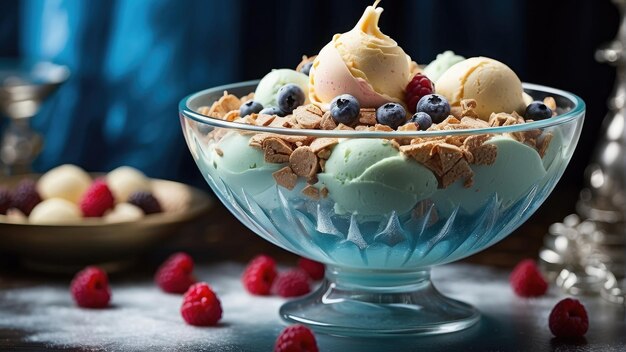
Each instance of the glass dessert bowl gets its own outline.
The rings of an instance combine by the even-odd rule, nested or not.
[[[503,239],[532,215],[548,196],[562,175],[575,149],[584,120],[585,103],[569,92],[531,84],[524,84],[525,93],[535,99],[554,98],[558,115],[548,119],[511,125],[493,120],[488,127],[450,118],[442,123],[455,126],[428,131],[359,129],[293,129],[235,122],[206,116],[205,107],[225,98],[224,91],[240,97],[253,92],[258,82],[245,82],[206,90],[189,96],[180,102],[180,120],[187,144],[201,172],[217,196],[240,221],[263,238],[289,251],[325,263],[327,268],[325,281],[316,292],[283,305],[279,314],[287,321],[305,324],[316,330],[339,335],[368,336],[446,333],[466,328],[479,321],[479,312],[470,305],[442,296],[429,280],[431,267],[459,260],[478,252]],[[305,121],[307,111],[301,110],[293,115]]]

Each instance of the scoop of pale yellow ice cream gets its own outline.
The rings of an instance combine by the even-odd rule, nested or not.
[[[449,68],[435,83],[436,92],[446,97],[452,107],[459,106],[462,99],[475,99],[477,103],[476,112],[481,119],[488,120],[491,114],[502,112],[510,113],[514,111],[520,114],[524,113],[526,106],[523,95],[522,83],[516,74],[506,65],[496,60],[484,57],[473,57],[458,63]]]
[[[351,94],[358,99],[362,107],[377,107],[389,101],[403,103],[404,91],[411,77],[411,59],[395,41],[380,31],[378,24],[383,9],[377,7],[378,1],[372,6],[368,6],[358,23],[351,31],[343,34],[336,34],[330,43],[324,47],[314,61],[309,80],[310,86],[309,97],[312,102],[323,103],[329,103],[337,96],[343,94]]]

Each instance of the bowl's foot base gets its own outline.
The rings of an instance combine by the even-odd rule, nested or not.
[[[470,305],[445,297],[432,285],[427,271],[412,273],[401,273],[401,285],[392,285],[393,274],[380,273],[378,279],[376,272],[353,281],[354,275],[347,280],[335,269],[334,274],[330,273],[316,292],[302,298],[288,302],[280,308],[280,316],[288,322],[305,324],[316,331],[333,335],[348,336],[397,336],[428,335],[454,332],[468,328],[479,321],[480,313]],[[366,286],[365,277],[367,282],[377,282],[376,286]]]

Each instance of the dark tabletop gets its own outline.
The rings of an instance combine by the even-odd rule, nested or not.
[[[67,291],[70,276],[33,273],[21,268],[16,259],[5,256],[0,260],[0,351],[36,351],[44,349],[65,351],[134,350],[168,351],[204,350],[211,351],[270,351],[277,335],[284,326],[279,319],[276,311],[284,299],[251,297],[242,292],[238,277],[246,261],[261,252],[273,255],[285,266],[294,265],[297,258],[254,235],[218,205],[197,225],[180,236],[178,240],[143,257],[139,264],[123,272],[111,274],[114,307],[104,312],[87,312],[74,307]],[[536,256],[543,237],[550,223],[560,220],[570,212],[576,199],[576,192],[563,191],[552,195],[537,214],[504,241],[458,264],[435,268],[433,278],[436,285],[446,294],[475,305],[483,313],[479,324],[462,332],[436,336],[404,339],[352,339],[317,335],[321,351],[431,351],[626,351],[626,328],[624,307],[613,305],[595,297],[580,297],[587,308],[590,318],[590,328],[586,338],[574,341],[565,341],[552,338],[548,328],[547,317],[554,304],[566,296],[552,284],[549,294],[539,299],[524,300],[516,297],[508,286],[508,274],[513,265],[523,258]],[[160,293],[151,282],[153,270],[166,255],[177,250],[189,251],[199,264],[196,270],[198,278],[213,283],[222,301],[225,313],[222,326],[211,329],[192,328],[183,323],[178,312],[180,297]]]

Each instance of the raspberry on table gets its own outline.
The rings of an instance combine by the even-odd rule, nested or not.
[[[298,267],[307,273],[312,280],[321,280],[324,276],[325,272],[325,268],[324,264],[312,260],[307,258],[301,257],[298,261]]]
[[[581,337],[587,332],[589,324],[587,313],[585,307],[578,300],[567,298],[558,302],[551,312],[549,318],[549,327],[552,333],[557,337],[568,338]]]
[[[0,188],[0,214],[5,215],[6,215],[8,210],[12,207],[12,200],[11,193],[8,189],[4,188]]]
[[[158,200],[154,197],[152,193],[143,191],[139,191],[131,194],[128,198],[128,203],[132,204],[138,207],[143,211],[145,215],[153,214],[162,212],[162,208]]]
[[[534,260],[530,259],[525,259],[516,265],[510,276],[510,283],[514,291],[518,296],[525,297],[535,297],[544,295],[547,291],[548,285],[538,268]]]
[[[301,296],[310,292],[311,288],[310,287],[309,277],[307,273],[299,269],[295,269],[279,274],[273,284],[272,291],[282,297],[288,298]]]
[[[113,209],[115,202],[114,196],[107,184],[103,179],[96,179],[89,187],[82,196],[79,205],[84,217],[102,217],[108,210]]]
[[[315,336],[311,330],[305,326],[300,324],[296,324],[288,327],[283,330],[278,337],[275,343],[274,352],[319,352]]]
[[[89,266],[76,274],[71,283],[70,290],[73,298],[78,306],[85,308],[103,308],[107,307],[111,298],[111,293],[106,272],[99,268],[94,266]]]
[[[276,264],[275,260],[268,256],[264,255],[259,255],[251,260],[244,270],[242,277],[242,281],[244,286],[249,293],[256,295],[269,295],[271,291],[272,285],[277,275]]]
[[[211,326],[216,325],[222,316],[222,309],[220,300],[207,283],[201,282],[191,286],[185,294],[183,298],[183,303],[181,307],[181,314],[183,318],[188,324],[196,326]]]
[[[416,108],[417,104],[421,98],[427,95],[434,93],[434,84],[429,78],[422,74],[418,73],[412,79],[407,86],[405,96],[405,101],[409,110],[412,114],[416,113]]]
[[[21,181],[18,185],[14,190],[11,196],[12,203],[11,207],[16,208],[27,216],[28,216],[34,207],[42,201],[42,199],[37,190],[35,181],[28,179],[24,179],[26,180]]]
[[[188,254],[181,252],[172,255],[158,268],[155,277],[155,281],[162,290],[169,293],[185,293],[196,281],[192,274],[194,265],[193,259]]]

